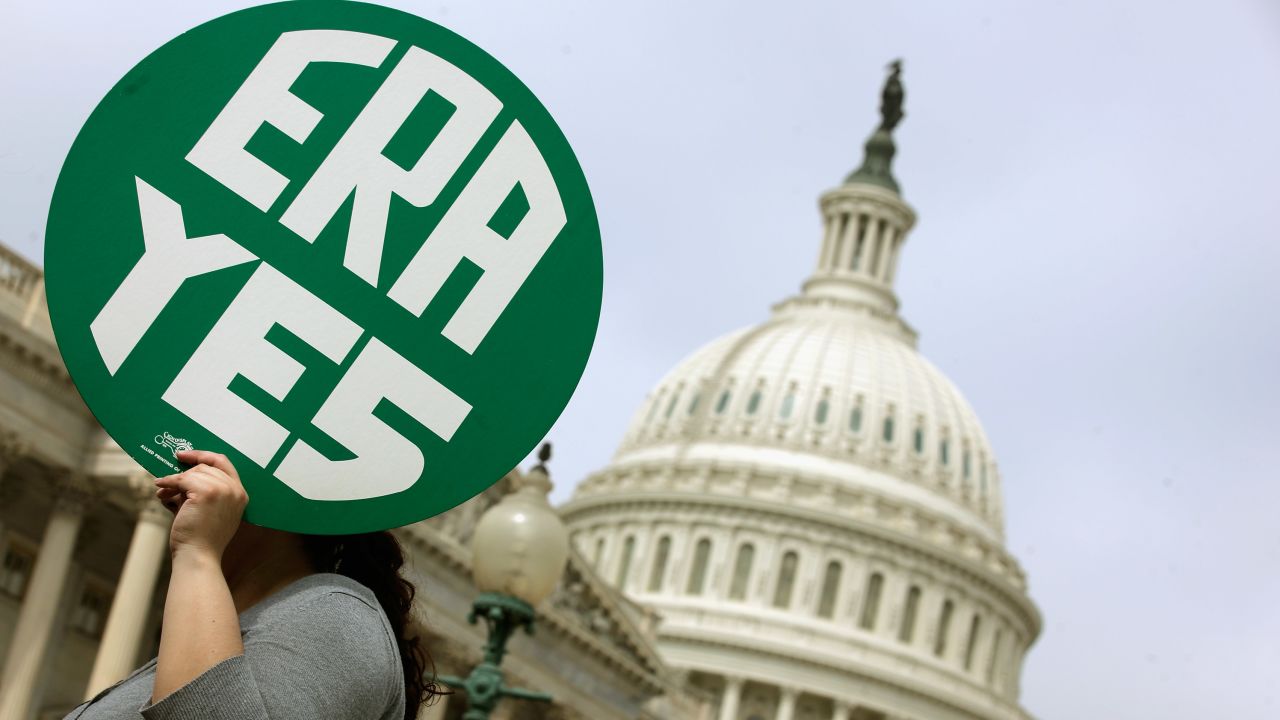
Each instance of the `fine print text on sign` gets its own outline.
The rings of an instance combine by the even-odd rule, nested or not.
[[[447,509],[487,487],[533,448],[563,409],[585,365],[598,319],[601,281],[599,233],[589,192],[564,137],[536,98],[499,63],[458,36],[417,17],[370,5],[301,3],[264,6],[225,16],[182,35],[145,59],[104,99],[83,128],[61,173],[50,214],[46,267],[51,316],[67,366],[91,410],[123,449],[157,475],[176,471],[175,451],[192,445],[225,452],[236,461],[251,496],[248,520],[273,527],[308,532],[355,532],[407,524]]]

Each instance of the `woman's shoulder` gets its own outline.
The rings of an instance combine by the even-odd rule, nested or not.
[[[379,607],[376,597],[371,590],[358,582],[340,574],[330,573],[312,573],[292,582],[248,609],[241,616],[242,622],[246,619],[252,620],[258,616],[281,611],[289,612],[301,605],[307,604],[317,599],[335,594],[349,596],[360,600],[374,608]]]
[[[334,594],[354,597],[376,609],[380,607],[374,593],[364,585],[344,575],[333,573],[313,573],[297,580],[282,589],[272,597],[279,598],[278,604],[299,605]]]
[[[336,671],[352,677],[379,678],[385,685],[385,693],[394,697],[401,691],[403,682],[400,657],[394,632],[374,593],[356,581],[338,574],[317,573],[295,581],[241,616],[245,654],[255,666],[283,664],[290,658],[308,658],[317,665],[316,672],[320,677],[332,677]]]
[[[377,625],[390,632],[385,615],[375,595],[367,587],[345,576],[331,573],[316,573],[297,580],[243,613],[241,617],[241,625],[246,634],[253,634],[256,630],[284,626],[326,627],[335,624],[368,628]]]

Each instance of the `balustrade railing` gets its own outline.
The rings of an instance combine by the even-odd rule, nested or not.
[[[0,242],[0,310],[14,317],[24,325],[29,327],[36,315],[44,310],[44,275],[41,269]]]

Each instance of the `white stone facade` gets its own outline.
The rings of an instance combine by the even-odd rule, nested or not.
[[[824,229],[817,268],[799,295],[778,304],[766,323],[724,336],[696,351],[659,382],[640,407],[611,464],[585,480],[564,509],[577,548],[605,579],[660,615],[659,651],[667,662],[688,672],[691,685],[719,695],[718,720],[1016,719],[1028,717],[1016,701],[1023,656],[1040,631],[1040,616],[1026,594],[1025,574],[1004,548],[1000,477],[994,455],[975,413],[952,383],[915,350],[916,334],[900,317],[892,287],[903,242],[916,216],[894,191],[868,183],[848,182],[821,197]]]

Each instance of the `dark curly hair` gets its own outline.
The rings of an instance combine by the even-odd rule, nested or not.
[[[422,704],[441,692],[435,681],[435,669],[429,654],[411,628],[411,616],[416,587],[401,574],[405,556],[398,540],[389,530],[355,535],[303,535],[304,548],[315,571],[341,574],[365,586],[373,592],[383,609],[395,634],[404,673],[405,697],[405,720],[415,720]]]

